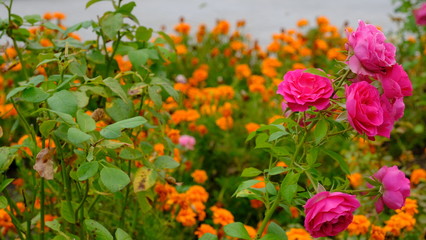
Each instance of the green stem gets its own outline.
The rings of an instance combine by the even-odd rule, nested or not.
[[[122,211],[121,212],[119,220],[119,227],[122,228],[124,223],[124,216],[128,200],[130,192],[130,186],[127,186],[126,189],[125,197],[123,201]],[[130,175],[132,161],[128,160],[128,164],[127,175]]]
[[[76,209],[75,212],[75,220],[76,224],[78,222],[79,210],[81,210],[80,213],[83,217],[84,219],[84,211],[83,213],[84,208],[83,207],[88,195],[89,189],[89,182],[90,181],[86,180],[86,190],[82,200],[79,205]],[[85,238],[84,233],[84,229],[81,225],[82,225],[83,221],[80,221],[80,234],[80,238],[83,239]]]
[[[45,182],[44,178],[41,178],[41,182],[40,197],[40,221],[41,229],[40,240],[44,240],[45,230],[44,231],[45,225],[45,218],[44,220],[45,212],[45,186],[44,182]]]
[[[347,69],[345,73],[341,76],[336,79],[336,81],[339,80],[338,85],[336,86],[334,91],[330,98],[331,100],[334,97],[338,90],[343,84],[345,81],[347,77],[351,71],[350,69]]]
[[[261,236],[266,226],[273,214],[275,210],[278,206],[280,201],[281,191],[281,187],[277,194],[277,196],[273,204],[270,209],[266,211],[265,216],[260,227],[257,232],[255,239],[256,240],[258,240]]]

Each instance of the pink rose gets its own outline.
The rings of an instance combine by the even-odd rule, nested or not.
[[[194,137],[187,135],[181,135],[179,139],[179,144],[185,148],[187,150],[194,150],[194,146],[196,143],[196,141]]]
[[[424,3],[417,9],[413,10],[413,14],[415,18],[417,24],[420,25],[426,25],[426,3]]]
[[[378,79],[381,81],[384,92],[387,98],[400,98],[406,96],[411,96],[413,90],[411,82],[407,74],[401,65],[395,64],[392,68],[388,69],[385,73],[378,75]]]
[[[315,106],[319,110],[325,109],[329,106],[330,102],[330,98],[333,92],[332,84],[330,79],[309,73],[303,71],[305,70],[296,70],[287,72],[284,76],[284,81],[281,82],[278,87],[277,93],[283,96],[289,108],[293,111],[305,111],[311,106]]]
[[[380,99],[382,108],[383,110],[383,124],[378,127],[378,131],[377,135],[383,136],[389,138],[395,122],[396,121],[402,117],[404,113],[405,105],[402,98],[389,99],[384,95],[382,95]]]
[[[346,106],[348,114],[348,120],[352,127],[357,131],[362,134],[366,134],[370,138],[372,138],[378,134],[378,128],[382,125],[384,121],[383,116],[383,110],[381,105],[379,92],[376,88],[365,81],[357,82],[346,87],[346,98],[347,96]]]
[[[347,62],[352,72],[363,75],[374,76],[390,67],[396,63],[395,56],[396,50],[395,46],[390,43],[385,42],[386,36],[373,25],[367,24],[360,20],[358,29],[351,33],[347,33],[348,37],[348,41],[346,44],[346,49],[352,54]]]
[[[392,167],[383,166],[380,170],[372,176],[379,181],[382,185],[381,189],[382,195],[380,196],[375,204],[376,210],[379,214],[384,209],[384,205],[392,209],[399,209],[403,207],[406,199],[410,194],[410,182],[408,178],[406,178],[404,173],[398,169],[397,165]],[[373,187],[370,184],[366,184],[371,188]]]
[[[330,193],[330,192],[325,191],[317,194],[307,201],[304,207],[306,216],[304,224],[307,231],[315,238],[319,237],[334,236],[346,229],[353,219],[353,212],[361,205],[354,195],[351,195],[339,192]]]

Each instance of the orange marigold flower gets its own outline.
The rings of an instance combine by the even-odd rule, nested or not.
[[[257,233],[256,229],[250,226],[246,225],[244,225],[244,227],[247,231],[251,239],[255,238]]]
[[[203,203],[207,202],[209,195],[203,186],[195,185],[189,188],[186,193],[186,199],[190,201],[191,202],[203,202]]]
[[[157,154],[161,156],[164,155],[164,145],[160,143],[158,143],[154,145],[154,151],[158,153]]]
[[[268,124],[270,124],[274,122],[276,120],[281,118],[285,118],[284,117],[279,115],[276,115],[268,119]]]
[[[62,20],[66,18],[66,15],[64,13],[60,12],[54,12],[53,15],[53,17],[59,20]]]
[[[218,224],[224,226],[226,225],[234,222],[234,218],[233,214],[229,211],[223,208],[219,208],[219,207],[214,206],[209,209],[213,212],[213,222],[214,224]]]
[[[292,69],[296,70],[297,69],[306,69],[306,66],[304,64],[300,63],[295,63],[292,65]]]
[[[327,50],[328,48],[328,46],[327,42],[323,41],[325,40],[320,39],[316,39],[315,41],[315,45],[318,49],[323,50]]]
[[[235,51],[244,50],[242,49],[246,48],[246,46],[243,42],[236,40],[235,40],[231,42],[230,45],[231,49],[233,49]]]
[[[22,178],[18,178],[16,179],[11,183],[17,187],[22,187],[24,184],[24,180]]]
[[[187,49],[185,45],[181,44],[179,44],[175,46],[176,50],[176,53],[179,55],[183,55],[187,53]]]
[[[166,184],[157,183],[157,184],[155,187],[155,191],[159,196],[159,200],[162,202],[166,201],[170,195],[175,194],[177,193],[176,188],[172,186],[166,183]]]
[[[191,26],[188,24],[184,22],[180,22],[182,23],[177,24],[174,28],[175,31],[182,34],[187,35],[188,35],[191,29]]]
[[[169,137],[172,142],[176,144],[180,143],[179,142],[180,135],[180,131],[176,129],[169,129],[167,132],[167,137]]]
[[[53,46],[53,44],[49,39],[43,38],[40,40],[40,44],[44,47],[49,47]]]
[[[278,52],[280,50],[281,46],[280,42],[276,40],[272,41],[267,47],[267,50],[270,52]]]
[[[359,173],[354,173],[352,174],[347,176],[347,177],[349,180],[352,187],[355,188],[359,187],[363,182],[362,175]]]
[[[208,130],[206,126],[204,125],[198,125],[197,127],[197,131],[198,131],[200,135],[204,135],[208,133]]]
[[[232,117],[222,117],[216,120],[216,125],[223,130],[228,130],[232,128],[233,126],[233,121]]]
[[[410,179],[411,183],[415,185],[420,183],[420,181],[426,181],[426,170],[425,170],[421,168],[419,169],[415,169],[411,174],[411,175]]]
[[[250,67],[246,64],[237,64],[235,68],[235,74],[238,79],[246,78],[250,77],[251,73],[251,71]]]
[[[198,169],[194,171],[191,175],[194,181],[194,182],[202,184],[203,183],[208,179],[207,173],[203,170],[198,170]]]
[[[181,208],[177,216],[176,217],[176,221],[181,223],[184,226],[192,226],[196,224],[196,215],[194,211],[190,208]]]
[[[308,25],[309,21],[307,19],[303,18],[301,19],[297,22],[297,26],[300,27],[302,27]]]
[[[47,12],[43,15],[43,19],[49,20],[53,19],[53,17],[52,13],[48,12]]]
[[[265,188],[266,184],[264,178],[265,177],[259,176],[253,179],[261,181],[257,183],[250,187],[255,188]]]
[[[256,123],[249,123],[245,125],[245,127],[248,133],[250,133],[257,130],[259,127],[260,129],[260,125]]]
[[[206,224],[201,224],[197,229],[194,234],[199,238],[201,238],[204,234],[209,233],[214,234],[212,235],[217,235],[217,231],[210,225]]]
[[[310,235],[306,230],[299,228],[290,228],[290,230],[286,232],[286,233],[288,240],[310,240],[312,239]]]
[[[219,34],[228,34],[230,28],[230,24],[227,21],[223,20],[219,20],[216,25],[212,31],[212,33],[216,35]]]
[[[386,235],[386,232],[384,228],[378,226],[372,225],[370,235],[370,239],[373,240],[384,240]]]
[[[7,59],[12,59],[16,57],[17,56],[17,52],[15,48],[14,47],[10,47],[6,49],[5,54],[3,54],[3,57]]]
[[[329,21],[327,17],[323,16],[318,16],[316,20],[318,25],[328,25],[329,23]]]
[[[404,212],[412,216],[413,216],[419,212],[418,209],[418,207],[417,200],[415,199],[406,198],[404,206],[400,209],[396,210],[397,213]]]
[[[114,58],[116,61],[121,72],[131,71],[130,70],[132,69],[132,65],[127,55],[126,56],[116,55],[115,54]]]
[[[416,221],[416,219],[411,215],[407,213],[403,212],[400,212],[395,215],[391,216],[389,220],[385,222],[386,224],[385,228],[386,232],[391,232],[394,236],[398,236],[401,234],[401,230],[405,229],[406,231],[410,231],[414,228]]]
[[[342,50],[338,48],[332,48],[327,51],[327,57],[331,60],[335,59],[339,61],[342,61],[346,59],[346,56],[341,52]]]
[[[365,215],[354,215],[352,222],[348,227],[347,230],[348,231],[350,235],[362,235],[367,233],[369,229],[371,223],[370,222]]]
[[[250,202],[251,207],[256,209],[261,207],[263,206],[263,202],[259,200],[255,199],[251,199]]]
[[[300,213],[299,215],[299,210],[295,207],[294,206],[290,206],[290,211],[292,218],[296,218],[299,217]]]

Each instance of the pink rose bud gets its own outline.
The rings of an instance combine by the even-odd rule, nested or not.
[[[370,76],[374,76],[390,67],[396,63],[395,56],[396,50],[395,46],[390,43],[385,42],[386,38],[385,35],[374,26],[369,24],[365,24],[363,21],[359,20],[359,25],[356,31],[351,33],[347,32],[348,41],[346,44],[346,48],[350,54],[349,60],[347,62],[351,71],[357,74]]]
[[[330,104],[330,98],[333,92],[331,80],[325,77],[320,76],[305,72],[302,69],[287,72],[284,76],[284,81],[281,82],[278,87],[277,93],[283,96],[289,108],[294,112],[299,111],[305,111],[311,106],[315,106],[319,110],[323,110],[327,108]]]
[[[306,216],[304,224],[307,231],[315,238],[319,237],[334,236],[345,230],[352,221],[353,219],[353,212],[361,205],[354,195],[351,195],[339,192],[334,192],[332,193],[325,191],[317,194],[307,201],[304,207]]]
[[[426,3],[424,3],[417,9],[413,10],[413,14],[415,18],[416,24],[424,26],[425,24],[426,26]]]
[[[383,211],[385,205],[392,209],[399,209],[403,207],[406,199],[410,194],[410,182],[408,178],[406,178],[404,173],[398,169],[397,165],[392,167],[383,166],[380,170],[372,176],[379,181],[382,185],[381,189],[382,195],[380,196],[375,204],[376,210],[379,213]],[[373,187],[369,184],[366,184],[371,188]]]
[[[390,99],[395,98],[399,98],[412,95],[413,90],[411,82],[407,74],[401,65],[395,64],[394,66],[386,71],[386,73],[378,75],[378,78],[382,84],[385,96]]]
[[[351,125],[355,130],[361,134],[366,134],[370,138],[374,138],[374,136],[378,135],[378,128],[382,125],[384,121],[383,115],[383,110],[381,105],[379,92],[376,88],[365,81],[357,82],[346,87],[346,98],[347,96],[346,106],[348,114],[348,120]]]
[[[179,144],[185,148],[187,150],[194,150],[194,146],[196,143],[196,141],[194,137],[187,135],[181,135],[179,139]]]

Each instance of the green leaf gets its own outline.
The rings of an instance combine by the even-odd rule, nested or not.
[[[46,222],[45,221],[45,225],[53,230],[58,232],[61,231],[61,225],[57,219],[54,219],[54,220]]]
[[[47,138],[50,134],[51,131],[55,128],[57,121],[55,120],[49,120],[45,121],[40,125],[39,130],[42,135],[43,136]]]
[[[131,148],[123,148],[120,152],[119,157],[124,159],[131,160],[136,160],[141,159],[143,158],[143,154],[139,150]]]
[[[138,67],[140,67],[146,64],[146,63],[149,58],[149,51],[152,51],[148,49],[139,49],[141,50],[131,51],[128,55],[129,59],[133,66]]]
[[[35,87],[30,87],[23,90],[22,95],[22,99],[25,101],[35,103],[41,102],[47,99],[50,95],[42,90],[42,89]]]
[[[274,234],[278,237],[277,240],[279,239],[282,240],[287,240],[287,236],[285,231],[277,224],[274,222],[270,222],[267,232],[270,233]]]
[[[26,89],[26,87],[18,87],[13,89],[7,94],[6,100],[7,99],[8,100],[15,95],[20,92]]]
[[[103,80],[103,81],[105,84],[107,86],[115,93],[125,102],[128,103],[129,101],[127,97],[127,95],[118,81],[119,80],[117,80],[113,78],[109,77]]]
[[[325,72],[315,68],[309,68],[303,71],[306,73],[309,73],[323,77],[328,78],[330,78]]]
[[[134,1],[130,2],[121,6],[116,12],[116,13],[120,13],[124,15],[130,15],[132,11],[136,5]]]
[[[0,185],[0,192],[3,192],[4,189],[16,179],[10,178],[8,178],[4,180],[3,181]],[[2,153],[0,149],[0,151],[3,155],[3,151]]]
[[[160,93],[159,95],[160,89],[160,87],[158,86],[149,86],[148,88],[148,92],[149,96],[154,103],[156,107],[161,107],[162,103],[162,99]]]
[[[114,98],[111,102],[106,104],[106,111],[109,116],[115,121],[119,121],[124,120],[130,118],[135,115],[134,106],[132,102],[130,100],[128,103],[124,102],[121,98]]]
[[[155,170],[145,167],[143,167],[138,169],[136,173],[133,181],[133,185],[134,191],[135,193],[148,190],[149,189],[155,184],[158,176],[157,172]]]
[[[224,230],[227,235],[233,237],[250,240],[250,237],[247,231],[242,223],[238,222],[234,222],[224,226]]]
[[[268,142],[270,142],[276,140],[281,137],[285,135],[287,135],[289,134],[285,131],[279,131],[272,133],[269,137]]]
[[[0,209],[3,209],[7,207],[8,206],[8,202],[6,198],[7,197],[1,196],[0,197]]]
[[[84,226],[85,226],[87,231],[92,237],[92,239],[101,240],[112,240],[114,239],[110,232],[106,229],[103,225],[96,221],[91,219],[85,219],[84,222]]]
[[[292,172],[287,173],[287,174],[283,181],[281,185],[281,189],[282,197],[287,204],[291,205],[293,199],[297,191],[297,189],[298,185],[297,185],[300,175],[300,173],[295,173],[291,171]]]
[[[173,49],[175,49],[175,45],[173,39],[167,34],[161,31],[157,32],[157,33],[162,36]]]
[[[234,196],[240,192],[241,191],[251,187],[252,186],[262,181],[254,179],[253,179],[252,180],[248,180],[243,182],[239,185],[237,189],[233,195]]]
[[[316,125],[315,127],[314,134],[316,144],[319,144],[323,138],[327,135],[328,129],[328,124],[327,120],[323,119],[321,119]]]
[[[89,135],[85,133],[79,129],[72,127],[73,128],[69,128],[68,131],[67,137],[72,144],[77,145],[87,141],[91,139],[92,138],[91,135]]]
[[[100,131],[100,134],[104,137],[108,139],[114,139],[120,137],[122,129],[127,128],[134,128],[139,126],[142,125],[147,122],[147,120],[141,116],[137,116],[132,118],[120,121],[113,124],[109,125]]]
[[[273,167],[269,173],[270,176],[275,175],[277,175],[287,171],[288,169],[281,166],[275,166],[277,167]]]
[[[78,108],[77,101],[76,97],[69,91],[67,90],[62,90],[62,91],[54,93],[51,97],[47,99],[47,102],[50,108],[54,111],[68,114],[74,116]]]
[[[127,185],[130,183],[130,179],[128,175],[124,172],[122,170],[115,168],[105,167],[101,170],[100,174],[100,178],[105,187],[112,192],[116,192],[121,190],[122,189]]]
[[[338,162],[339,165],[343,172],[348,175],[350,174],[349,167],[348,165],[341,155],[333,151],[325,149],[322,149],[324,153],[325,153]]]
[[[260,240],[281,240],[276,234],[270,233],[268,233],[264,235]]]
[[[270,148],[274,146],[266,141],[269,137],[266,133],[262,133],[258,135],[257,134],[256,141],[255,140],[256,144],[256,145],[255,149],[266,148]]]
[[[143,41],[141,42],[147,41],[151,38],[153,30],[150,27],[149,29],[143,26],[141,26],[137,28],[136,33],[136,39],[139,41]]]
[[[276,195],[277,193],[277,191],[275,187],[271,182],[267,182],[266,185],[266,187],[265,187],[268,193],[272,195]]]
[[[59,31],[60,33],[64,33],[64,30],[62,28],[55,24],[51,22],[47,21],[42,24],[46,27],[46,28]]]
[[[87,66],[86,62],[84,58],[76,60],[75,60],[70,63],[69,66],[69,71],[73,74],[78,76],[81,77],[85,76],[87,71]]]
[[[108,38],[108,39],[115,40],[117,39],[117,34],[118,32],[121,28],[123,24],[123,18],[122,14],[118,13],[115,14],[111,13],[106,13],[100,20],[100,25],[103,32]]]
[[[154,163],[157,168],[164,169],[164,168],[171,169],[178,167],[180,164],[173,159],[172,157],[168,156],[161,156],[157,157]]]
[[[81,110],[77,111],[77,122],[79,126],[80,129],[84,132],[90,132],[96,129],[96,123],[89,115],[85,113]]]
[[[2,173],[8,170],[9,167],[13,161],[15,157],[15,152],[17,151],[8,147],[0,147],[0,173]]]
[[[89,1],[88,1],[85,7],[87,9],[88,8],[95,3],[103,1],[112,1],[110,0],[91,0]]]
[[[98,172],[99,166],[98,162],[94,161],[90,162],[86,162],[81,165],[80,166],[77,170],[77,174],[76,172],[79,181],[84,181],[92,177]]]
[[[33,25],[38,22],[40,22],[42,20],[40,15],[36,14],[32,14],[34,15],[28,15],[24,16],[24,19],[29,23]]]
[[[63,121],[71,125],[75,125],[77,123],[75,123],[73,118],[70,114],[54,111],[50,110],[50,112],[52,112],[59,116]]]
[[[242,173],[241,176],[242,177],[253,177],[257,176],[263,172],[258,169],[251,167],[248,168],[245,168]]]
[[[60,213],[61,211],[61,217],[70,223],[75,223],[75,216],[74,211],[78,206],[78,204],[74,202],[72,202],[69,204],[70,202],[66,201],[62,201],[61,204]],[[72,209],[69,208],[71,207]]]
[[[215,235],[210,233],[207,233],[203,234],[201,238],[197,239],[200,240],[218,240],[218,239],[217,235]]]
[[[132,240],[132,237],[130,235],[120,228],[118,228],[115,233],[115,236],[116,240]]]

